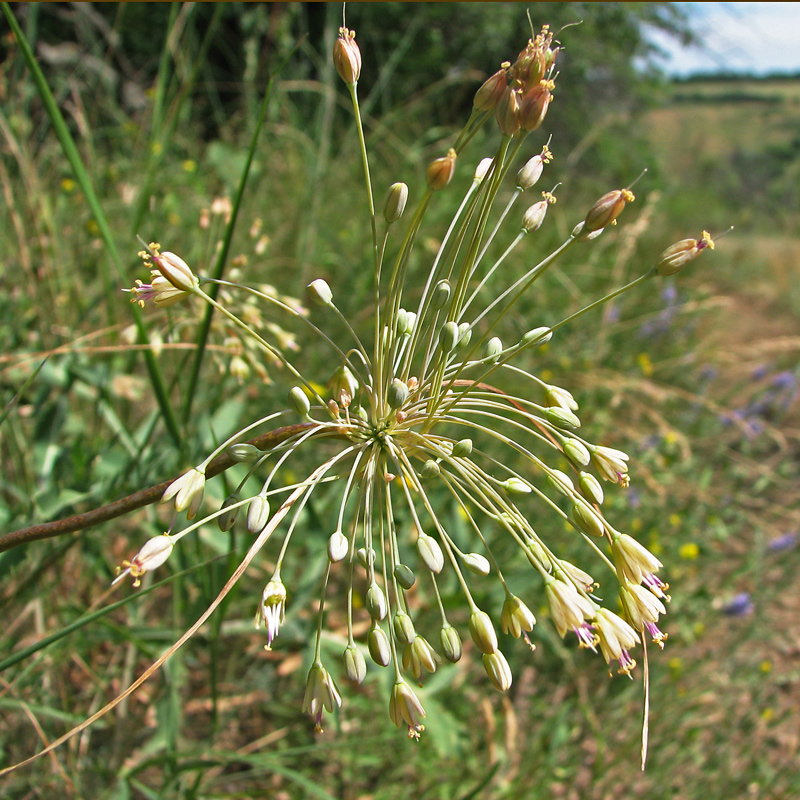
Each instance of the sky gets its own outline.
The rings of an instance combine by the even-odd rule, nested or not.
[[[680,44],[654,32],[650,37],[656,44],[668,51],[669,57],[662,62],[668,74],[684,76],[699,72],[744,72],[756,74],[775,72],[800,73],[800,2],[709,2],[705,3],[680,3],[689,9],[694,29],[703,42],[703,48],[683,48]]]

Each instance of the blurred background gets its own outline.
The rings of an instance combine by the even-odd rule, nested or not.
[[[648,770],[640,772],[642,680],[610,679],[598,658],[555,636],[538,585],[525,599],[538,615],[533,654],[522,642],[504,644],[516,681],[507,696],[492,690],[474,653],[433,675],[424,688],[427,731],[416,745],[393,727],[387,713],[388,679],[373,668],[361,688],[343,687],[344,705],[320,737],[300,711],[316,621],[314,605],[335,503],[310,505],[307,533],[295,554],[287,620],[271,653],[251,622],[272,562],[254,565],[208,626],[131,700],[36,766],[4,779],[6,797],[169,798],[593,798],[639,797],[784,799],[800,796],[800,648],[798,378],[800,287],[800,4],[796,3],[537,3],[530,10],[533,25],[561,30],[556,94],[544,124],[526,143],[525,159],[549,140],[555,156],[541,187],[562,186],[532,249],[544,255],[565,237],[598,197],[647,171],[617,228],[563,260],[508,325],[516,333],[557,320],[646,270],[667,244],[736,227],[679,276],[625,296],[564,330],[530,365],[539,375],[574,392],[588,438],[630,452],[632,487],[609,493],[608,516],[658,554],[671,587],[666,649],[650,648],[651,716]],[[178,473],[246,421],[285,405],[287,382],[277,367],[252,358],[220,322],[212,326],[208,356],[176,442],[164,431],[123,288],[144,277],[136,235],[179,253],[202,274],[215,259],[270,74],[276,77],[231,246],[230,275],[300,299],[309,280],[325,278],[354,326],[371,318],[369,230],[351,109],[329,57],[343,11],[338,3],[167,4],[11,3],[75,143],[125,268],[115,273],[97,211],[79,185],[6,19],[0,20],[0,242],[0,382],[3,406],[17,399],[0,426],[0,532],[88,510]],[[128,586],[107,589],[115,567],[169,521],[151,507],[107,525],[0,553],[0,762],[4,767],[32,754],[113,697],[192,623],[217,593],[249,542],[242,531],[188,539],[154,580],[195,568],[10,664],[15,654],[133,592]],[[364,62],[359,86],[376,196],[401,179],[419,197],[426,165],[452,145],[482,81],[523,48],[531,33],[523,5],[511,3],[348,4],[347,26],[356,30]],[[186,410],[185,381],[198,324],[190,309],[145,310],[145,323],[174,407]],[[330,359],[284,320],[270,316],[262,323],[326,383]],[[462,194],[458,188],[436,208],[419,259],[431,258]],[[454,186],[467,187],[475,165],[497,145],[488,125],[460,161]],[[340,652],[345,613],[332,603],[330,652]],[[209,484],[210,502],[221,502],[231,486]],[[526,269],[528,248],[509,268]]]

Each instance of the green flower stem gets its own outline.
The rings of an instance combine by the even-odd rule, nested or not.
[[[364,171],[364,177],[367,194],[373,245],[373,252],[374,268],[377,273],[379,264],[378,249],[378,241],[375,212],[368,157],[357,93],[357,83],[348,84],[348,89],[351,97],[357,128],[361,158]]]
[[[625,292],[635,287],[646,280],[653,277],[657,274],[654,267],[652,269],[638,278],[578,311],[550,328],[552,332],[592,310],[615,298]]]

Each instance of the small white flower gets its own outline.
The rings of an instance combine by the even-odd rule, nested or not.
[[[117,576],[111,585],[115,584],[129,574],[134,578],[134,587],[138,587],[141,583],[141,577],[146,571],[155,569],[163,564],[169,557],[173,549],[173,538],[166,533],[149,539],[131,561],[124,561],[121,566],[117,568]]]

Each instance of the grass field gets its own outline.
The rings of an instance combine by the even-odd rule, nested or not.
[[[420,693],[428,714],[421,742],[409,742],[389,721],[386,705],[392,677],[372,664],[364,684],[350,685],[338,660],[349,635],[344,603],[330,603],[321,646],[345,700],[319,736],[301,708],[317,622],[319,586],[338,497],[321,491],[304,511],[299,552],[283,578],[290,588],[286,622],[270,652],[252,614],[279,554],[265,549],[207,626],[137,693],[41,762],[0,778],[4,796],[112,798],[464,798],[736,798],[786,800],[800,796],[796,765],[800,746],[800,568],[798,482],[799,225],[798,204],[800,81],[679,84],[671,101],[642,118],[656,165],[617,228],[569,253],[499,325],[504,342],[566,316],[637,275],[675,240],[737,228],[680,274],[635,290],[567,327],[522,365],[576,395],[586,435],[631,454],[632,487],[606,486],[605,513],[663,560],[672,598],[664,624],[670,635],[663,653],[650,644],[649,765],[639,772],[643,696],[640,646],[636,679],[609,678],[601,659],[557,635],[543,591],[497,526],[487,525],[489,542],[536,615],[535,652],[509,636],[500,637],[515,682],[500,694],[488,682],[453,580],[442,582],[444,602],[465,639],[465,658],[428,676]],[[0,260],[0,376],[6,413],[0,425],[2,533],[90,509],[182,472],[247,420],[286,406],[287,368],[250,350],[218,315],[193,389],[189,389],[201,322],[200,301],[143,311],[144,345],[122,288],[145,276],[134,235],[158,241],[206,274],[224,249],[233,207],[240,215],[227,255],[227,277],[263,285],[317,322],[322,312],[305,298],[306,283],[325,277],[349,322],[361,329],[374,308],[362,170],[345,90],[331,67],[320,82],[278,81],[257,140],[258,97],[209,143],[189,126],[188,62],[176,78],[165,66],[142,111],[91,100],[90,85],[58,84],[67,133],[97,201],[88,195],[18,50],[3,67],[16,80],[0,114],[3,256]],[[171,522],[166,508],[150,507],[85,531],[27,544],[1,554],[0,768],[29,757],[115,697],[200,616],[253,541],[240,521],[228,534],[209,523],[134,591],[129,583],[108,588],[115,568]],[[366,125],[378,202],[389,183],[405,179],[415,200],[422,195],[426,165],[455,142],[456,128],[406,142],[400,113]],[[299,322],[268,313],[256,301],[230,299],[231,306],[300,361],[323,387],[336,365]],[[415,299],[480,155],[472,151],[418,237],[405,291]],[[557,244],[597,198],[571,197],[567,185],[531,248],[515,254],[504,268],[516,275]],[[592,551],[563,521],[531,504],[530,520],[579,565]],[[465,547],[471,531],[444,491],[436,495],[445,525]],[[205,508],[218,509],[243,472],[208,483]],[[420,628],[435,634],[436,608],[427,590],[417,589]],[[498,612],[504,598],[495,585],[475,579],[475,598]],[[365,585],[355,595],[358,641],[367,638]],[[256,142],[250,175],[239,207],[235,195],[251,140]],[[601,564],[597,574],[615,610],[612,571]],[[524,157],[538,153],[551,130],[534,132]],[[346,576],[332,572],[330,596],[346,593]],[[162,400],[176,416],[180,445],[174,443]],[[348,332],[335,318],[329,327],[338,342]],[[505,285],[499,276],[486,289],[490,298]],[[563,455],[553,467],[571,469]]]

